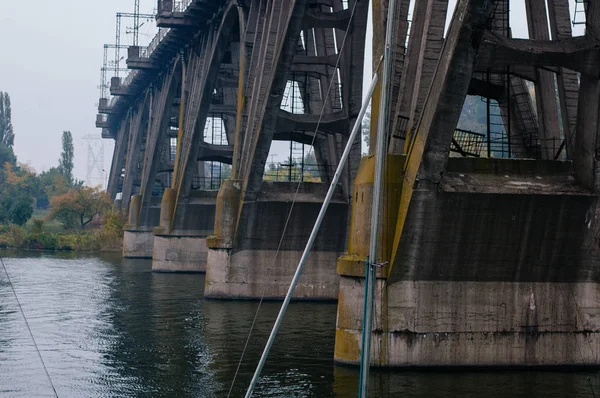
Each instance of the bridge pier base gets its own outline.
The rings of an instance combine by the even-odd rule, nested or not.
[[[205,297],[223,299],[282,299],[286,294],[326,192],[327,185],[318,183],[302,183],[288,222],[288,216],[297,183],[264,182],[258,200],[241,202],[240,220],[237,220],[239,191],[234,182],[227,181],[219,192],[215,229],[215,236],[209,237]],[[314,246],[294,294],[294,299],[315,300],[338,300],[339,277],[335,271],[335,264],[345,245],[348,204],[339,194],[329,207]],[[230,237],[236,227],[235,238]],[[283,240],[280,235],[286,230]]]
[[[161,206],[160,226],[154,229],[154,246],[152,258],[152,272],[205,272],[206,268],[207,254],[206,238],[213,233],[216,197],[217,191],[192,191],[185,203],[176,204],[175,191],[171,189],[167,189],[164,194]],[[177,218],[172,222],[174,207],[178,205]]]
[[[382,279],[377,283],[376,304],[377,321],[372,339],[372,365],[386,367],[414,367],[463,366],[484,367],[507,366],[565,366],[598,365],[596,354],[600,348],[600,335],[597,311],[600,301],[600,285],[596,283],[565,283],[408,281],[389,285]],[[359,365],[362,325],[362,310],[364,294],[364,278],[343,276],[340,283],[340,299],[338,303],[338,328],[336,332],[335,360],[340,363]]]
[[[154,238],[152,227],[158,224],[160,212],[159,204],[161,199],[157,197],[152,198],[148,208],[142,209],[141,195],[132,195],[130,202],[128,217],[128,224],[124,226],[123,249],[122,254],[124,258],[152,258],[152,254]]]
[[[425,180],[418,183],[407,208],[403,233],[390,252],[383,253],[390,265],[378,270],[376,290],[371,364],[382,367],[491,366],[520,367],[598,365],[600,344],[600,281],[596,271],[600,261],[598,196],[573,182],[571,162],[493,159],[462,159],[450,158],[440,183],[432,190]],[[362,329],[366,248],[339,258],[337,269],[340,281],[334,361],[355,365],[359,363]],[[364,209],[368,203],[359,202],[353,210],[352,248],[364,239],[367,222]],[[361,197],[363,181],[358,177],[355,189]]]
[[[185,236],[163,235],[157,235],[152,237],[154,238],[154,248],[152,258],[152,271],[157,272],[205,272],[206,268],[207,252],[206,237]]]
[[[154,235],[152,230],[127,229],[124,231],[123,244],[123,258],[152,258],[154,241]]]
[[[274,264],[275,251],[269,250],[244,250],[235,252],[230,249],[219,249],[209,248],[206,274],[205,297],[223,299],[259,299],[263,296],[267,299],[283,299],[287,292],[298,263],[302,254],[302,250],[292,251],[280,251]],[[336,252],[316,252],[311,257],[306,265],[302,276],[294,294],[294,299],[307,300],[337,300],[339,279],[333,270],[336,259],[340,254]]]

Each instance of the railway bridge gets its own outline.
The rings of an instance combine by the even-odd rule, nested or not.
[[[379,121],[387,120],[387,145],[379,263],[372,363],[381,366],[515,366],[599,364],[600,322],[598,186],[598,124],[600,100],[600,1],[527,0],[524,15],[516,15],[509,0],[458,0],[452,10],[448,0],[397,0],[393,11],[392,72],[390,87],[376,89],[372,102],[370,142],[374,144]],[[112,77],[109,94],[101,99],[96,124],[115,145],[108,191],[129,218],[124,240],[124,257],[151,257],[154,271],[206,271],[205,296],[215,298],[281,298],[285,293],[362,103],[364,47],[372,46],[374,69],[382,56],[388,1],[372,0],[373,42],[365,43],[369,3],[364,0],[183,0],[159,0],[156,20],[160,30],[148,47],[130,46],[127,50],[128,77]],[[357,139],[296,294],[297,299],[334,299],[338,301],[335,361],[354,364],[359,360],[364,278],[369,236],[375,155],[361,156],[361,143]],[[527,25],[529,39],[513,39],[513,20]],[[290,149],[286,160],[273,164],[274,148],[282,142]],[[382,89],[389,90],[390,102],[380,106]],[[585,29],[585,35],[573,36],[572,26]]]

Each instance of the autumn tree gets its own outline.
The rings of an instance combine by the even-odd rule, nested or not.
[[[49,219],[57,219],[66,228],[71,228],[78,224],[82,230],[98,215],[111,208],[111,202],[109,197],[106,192],[99,190],[101,188],[79,187],[70,190],[64,194],[56,196],[50,199],[50,212],[48,216]]]
[[[10,148],[12,148],[14,143],[14,135],[12,123],[11,118],[11,104],[10,97],[8,93],[4,93],[0,91],[0,145]]]
[[[74,151],[73,140],[72,135],[70,131],[63,131],[62,140],[62,151],[61,156],[59,160],[59,164],[58,169],[61,174],[66,177],[70,184],[73,180],[73,176],[72,173],[74,165],[73,163],[74,157]]]
[[[45,208],[49,205],[50,198],[67,193],[72,187],[66,177],[55,167],[53,167],[46,171],[40,173],[38,177],[42,193],[41,198],[38,198],[38,207]]]

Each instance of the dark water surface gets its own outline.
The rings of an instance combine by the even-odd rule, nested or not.
[[[117,256],[108,257],[42,254],[20,254],[0,251],[59,397],[226,397],[230,387],[258,303],[239,301],[207,301],[203,299],[204,276],[188,274],[152,274],[149,260],[123,260]],[[311,303],[292,303],[256,393],[256,397],[356,397],[358,370],[337,366],[332,364],[336,311],[335,304]],[[592,387],[600,398],[600,379],[597,371],[549,372],[420,372],[395,370],[371,374],[372,397],[593,397]],[[49,397],[53,394],[5,274],[0,268],[0,397]],[[263,304],[252,339],[231,396],[243,396],[280,305],[272,302]]]

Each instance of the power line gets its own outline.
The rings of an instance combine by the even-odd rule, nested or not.
[[[82,139],[87,142],[88,150],[87,157],[87,161],[86,184],[89,186],[96,186],[100,185],[106,189],[105,173],[104,168],[104,142],[100,135],[85,135]]]

